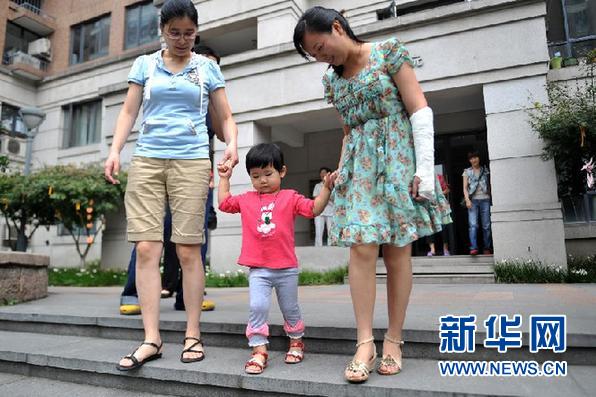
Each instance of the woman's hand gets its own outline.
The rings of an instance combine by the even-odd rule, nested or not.
[[[237,148],[235,144],[228,144],[224,152],[224,154],[220,162],[217,164],[218,172],[224,172],[229,169],[231,174],[232,169],[238,162],[238,157]]]
[[[113,177],[117,177],[120,169],[120,155],[115,152],[110,152],[110,153],[105,163],[104,168],[104,176],[107,181],[113,184],[120,184],[119,180]]]
[[[410,192],[413,199],[418,202],[422,202],[426,200],[428,200],[424,197],[419,195],[418,193],[421,180],[418,176],[415,176],[412,183]]]
[[[466,207],[469,209],[473,208],[472,207],[472,203],[470,199],[468,198],[466,198],[465,201]]]

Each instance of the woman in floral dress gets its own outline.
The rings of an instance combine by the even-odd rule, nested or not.
[[[442,229],[442,225],[451,222],[449,206],[434,174],[434,151],[432,114],[414,73],[412,60],[404,46],[395,38],[369,44],[356,37],[345,18],[338,11],[315,6],[305,12],[298,22],[294,32],[294,46],[302,56],[331,64],[323,79],[326,100],[338,110],[343,125],[344,135],[338,178],[333,195],[335,213],[329,244],[350,247],[349,281],[357,328],[356,354],[345,370],[344,375],[349,382],[365,382],[375,365],[376,353],[372,330],[376,285],[376,262],[380,244],[387,271],[387,293],[389,324],[384,338],[382,358],[376,372],[385,375],[398,374],[402,367],[402,330],[412,284],[411,243],[421,237],[434,234]]]

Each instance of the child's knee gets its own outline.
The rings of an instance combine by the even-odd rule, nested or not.
[[[252,317],[253,316],[259,317],[263,316],[266,316],[268,312],[269,308],[269,303],[264,300],[251,300],[250,304],[249,305],[249,309]]]

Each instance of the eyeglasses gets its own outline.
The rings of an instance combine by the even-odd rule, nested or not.
[[[187,33],[183,34],[179,32],[169,32],[163,31],[164,36],[165,36],[170,39],[176,41],[181,39],[182,38],[187,41],[194,39],[197,35],[197,32]]]

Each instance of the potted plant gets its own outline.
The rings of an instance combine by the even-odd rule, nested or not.
[[[563,59],[562,64],[563,67],[577,66],[579,63],[578,59],[574,57],[568,57]]]

